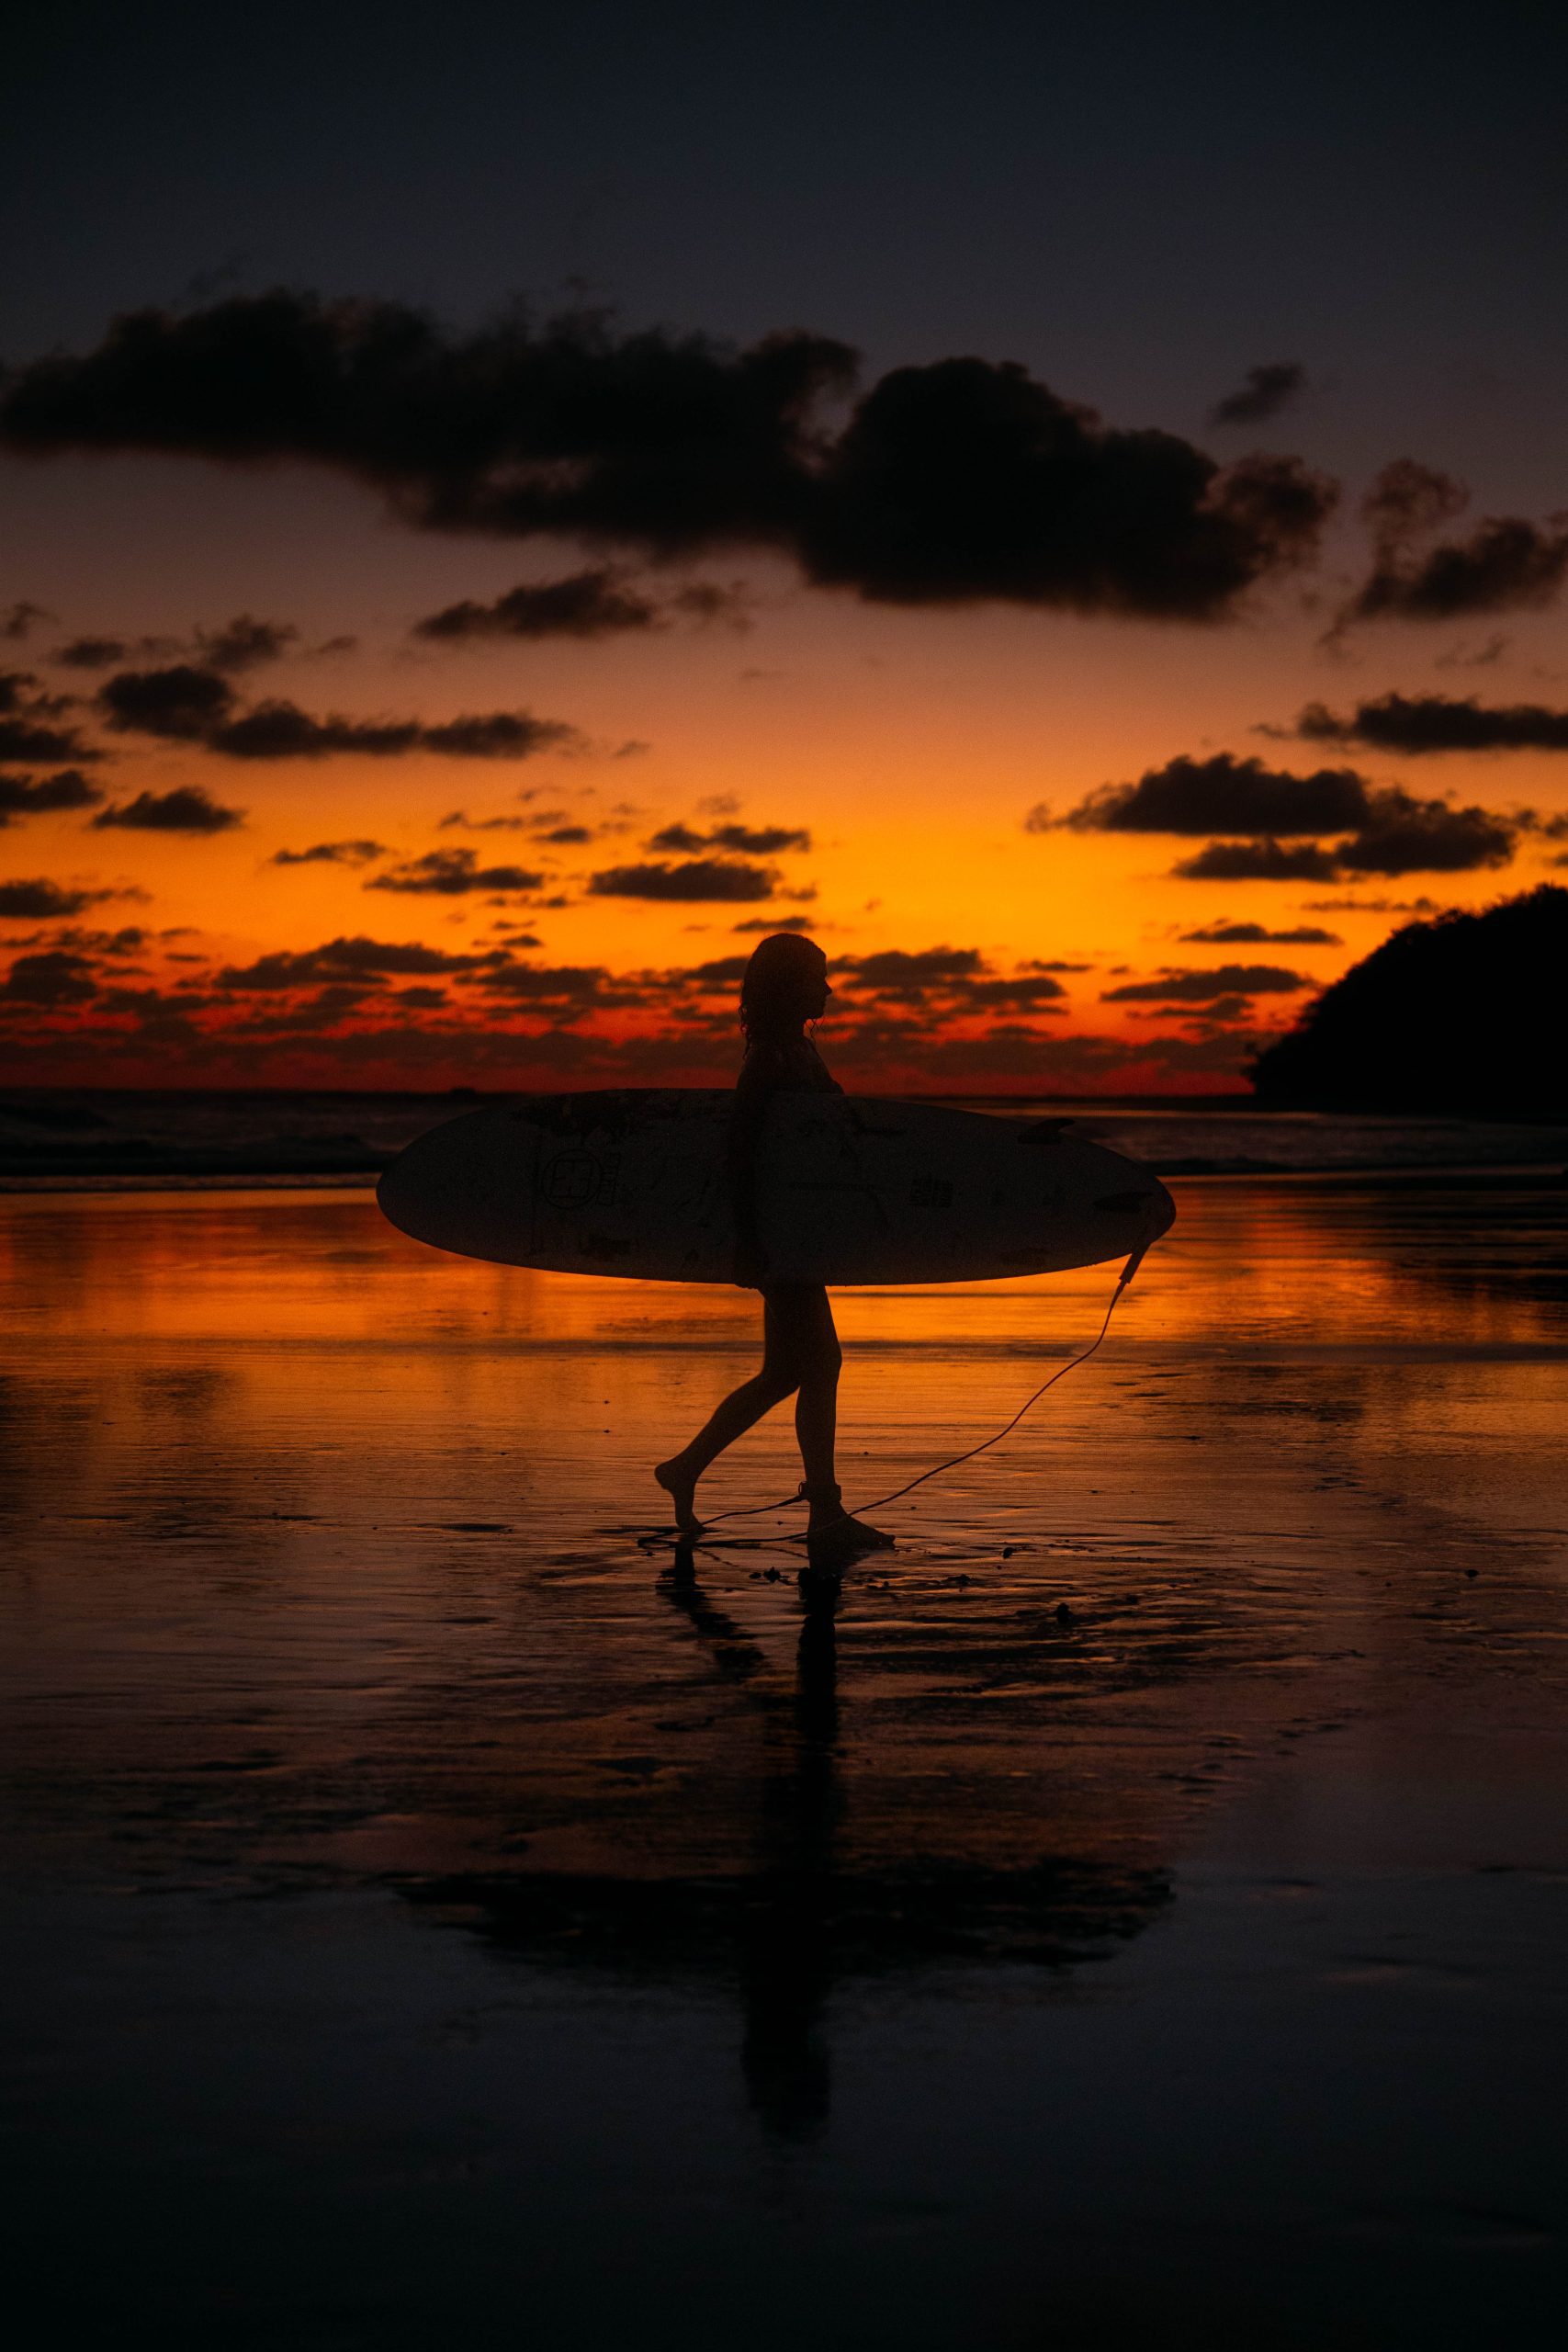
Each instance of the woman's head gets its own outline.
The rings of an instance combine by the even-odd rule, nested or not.
[[[762,939],[750,958],[741,984],[740,1020],[750,1040],[791,1034],[822,1014],[830,994],[824,952],[813,942],[798,933],[784,932]]]

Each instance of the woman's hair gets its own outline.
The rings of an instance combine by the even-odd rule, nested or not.
[[[765,1042],[797,1030],[817,1008],[815,999],[827,972],[824,952],[812,941],[795,933],[781,933],[761,940],[750,956],[742,979],[740,994],[740,1022],[750,1043]]]

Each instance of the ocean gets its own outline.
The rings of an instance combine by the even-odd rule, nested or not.
[[[349,1183],[375,1175],[406,1142],[445,1118],[500,1097],[466,1091],[456,1094],[21,1089],[0,1092],[0,1187],[277,1181]],[[1016,1098],[971,1098],[960,1106],[1016,1118],[1070,1116],[1082,1133],[1169,1175],[1536,1168],[1568,1165],[1568,1125],[1263,1111],[1238,1097],[1156,1107],[1104,1101],[1021,1102]]]

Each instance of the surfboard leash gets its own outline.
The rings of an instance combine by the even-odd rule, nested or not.
[[[1089,1361],[1105,1340],[1117,1306],[1139,1267],[1150,1243],[1145,1241],[1129,1258],[1110,1297],[1100,1329],[1089,1346],[1059,1365],[1023,1403],[1006,1425],[975,1446],[938,1464],[893,1491],[846,1510],[814,1532],[819,1535],[863,1512],[881,1509],[932,1479],[977,1457],[1008,1438],[1042,1397],[1066,1374]],[[803,1487],[791,1497],[762,1504],[737,1508],[715,1514],[703,1522],[705,1530],[723,1521],[789,1509],[807,1499]],[[785,1534],[780,1541],[804,1543],[809,1540],[806,1534]]]

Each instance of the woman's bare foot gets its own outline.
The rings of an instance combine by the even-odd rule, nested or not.
[[[671,1497],[674,1506],[677,1529],[682,1535],[691,1539],[705,1532],[704,1524],[694,1514],[695,1477],[687,1467],[682,1456],[679,1455],[655,1466],[654,1474],[657,1482]]]
[[[849,1514],[834,1504],[813,1503],[807,1529],[807,1552],[814,1564],[841,1562],[875,1550],[894,1548],[896,1540],[891,1534]]]

